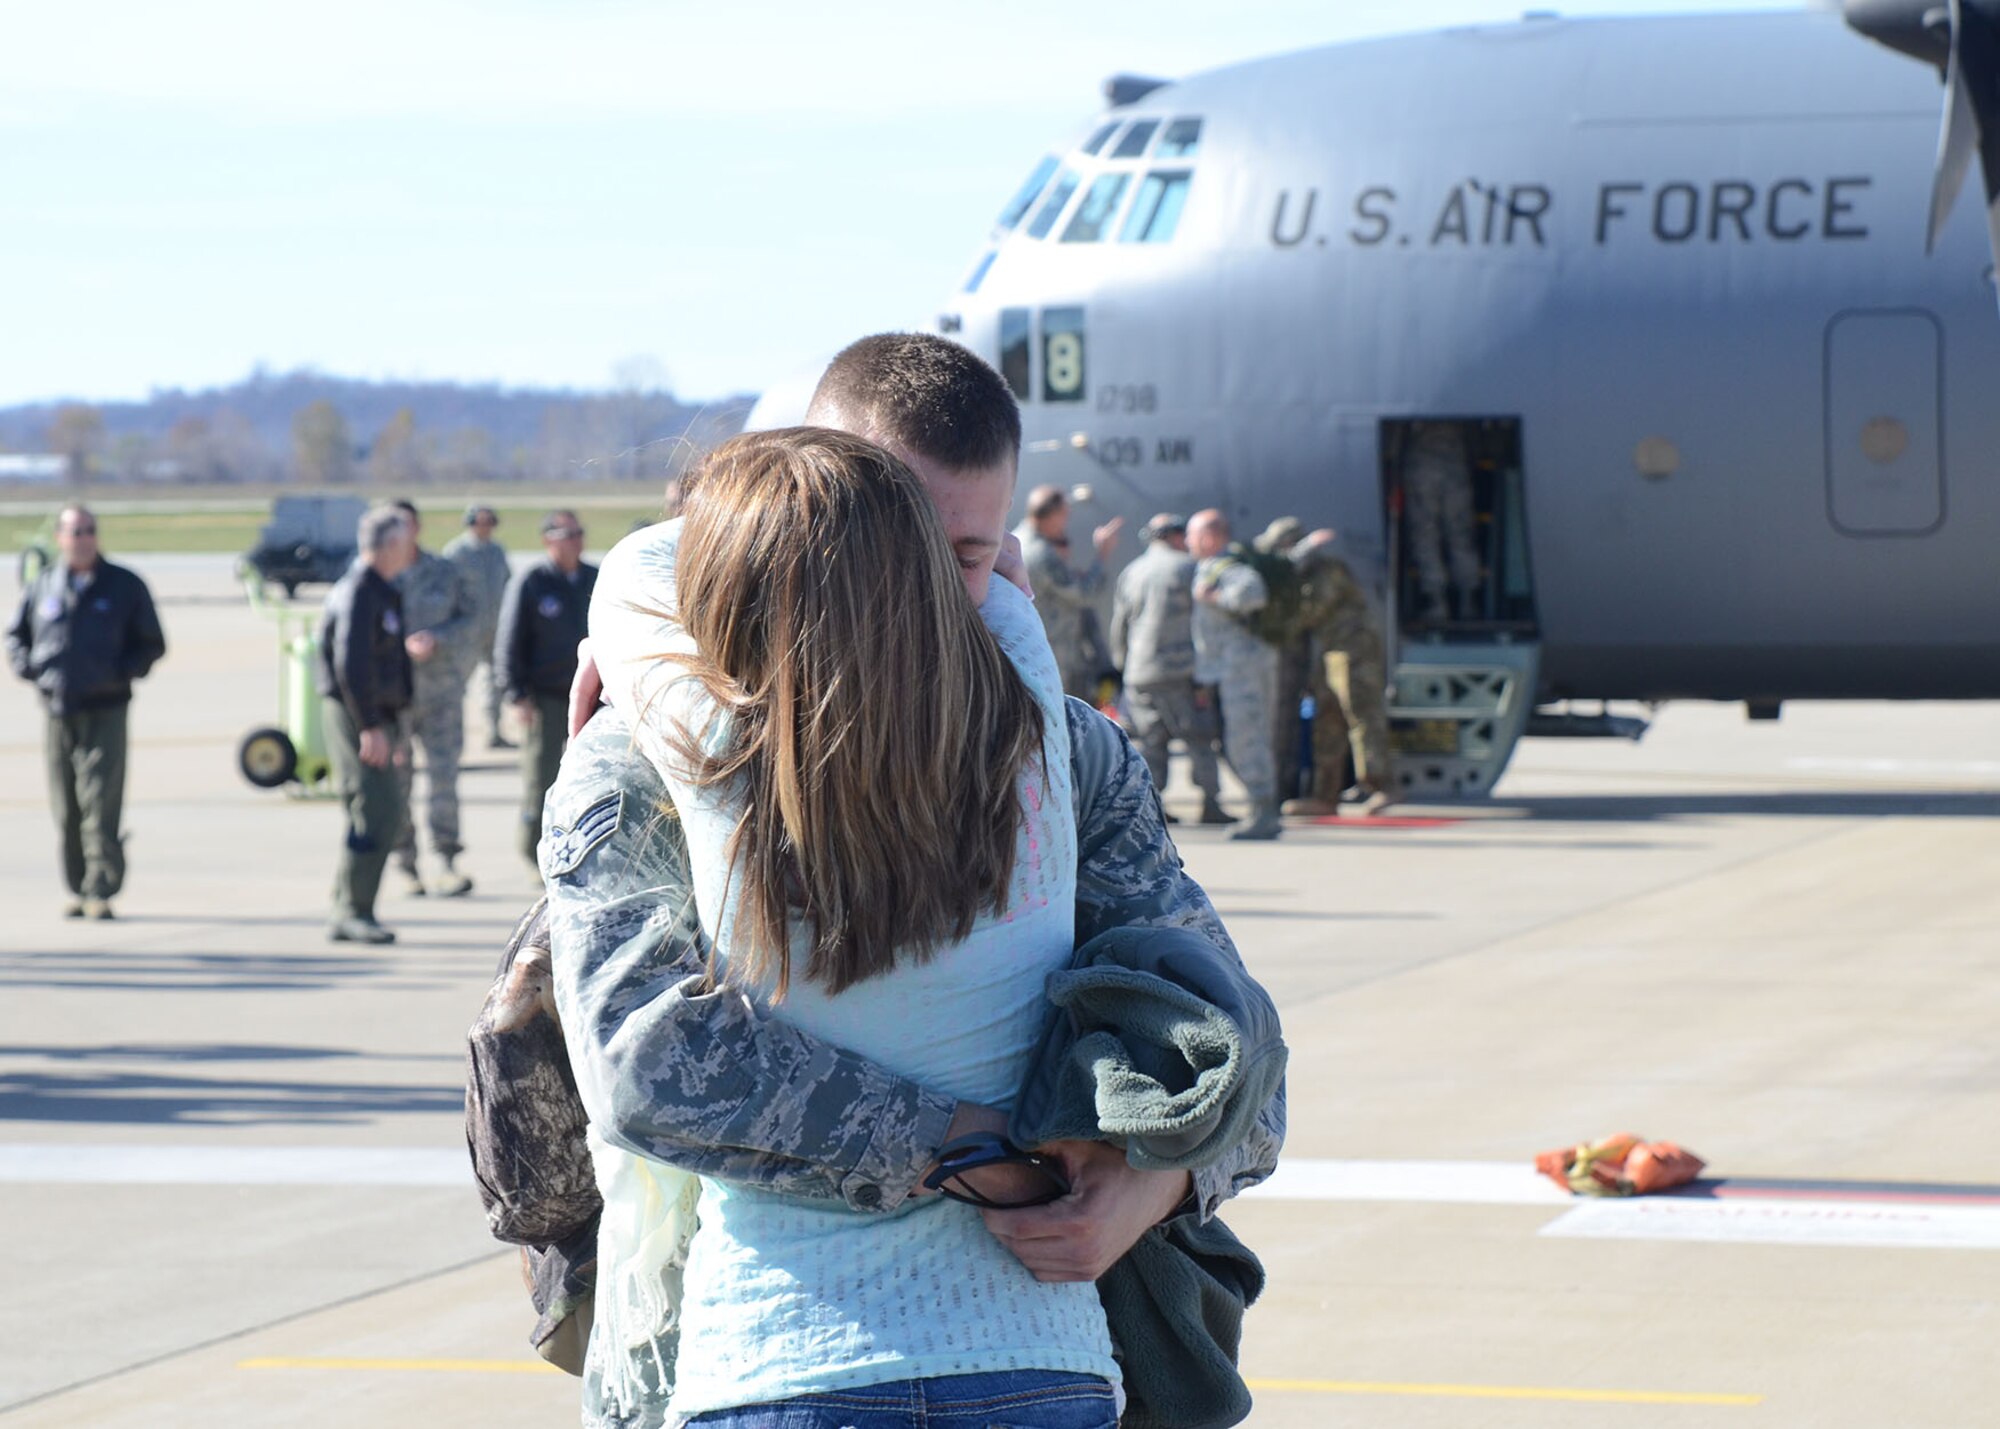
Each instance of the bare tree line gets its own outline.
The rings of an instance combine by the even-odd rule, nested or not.
[[[513,393],[429,383],[420,393],[421,402],[445,415],[426,422],[414,401],[361,431],[349,411],[380,405],[383,389],[355,383],[332,383],[348,400],[321,395],[292,409],[288,432],[273,433],[271,391],[261,392],[261,425],[229,403],[230,391],[176,416],[143,407],[116,410],[116,423],[96,404],[66,402],[50,410],[40,431],[40,450],[60,457],[69,482],[224,484],[381,485],[399,488],[519,481],[668,480],[679,473],[692,455],[739,429],[750,403],[746,397],[693,408],[665,391],[659,364],[639,358],[618,365],[614,390],[597,393]],[[0,430],[0,450],[37,445],[18,420]],[[279,380],[304,389],[302,374]],[[156,396],[153,409],[174,405]]]

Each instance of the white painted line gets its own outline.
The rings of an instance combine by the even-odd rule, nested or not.
[[[1542,1236],[1577,1238],[1662,1240],[1854,1247],[2000,1249],[2000,1207],[1820,1200],[1681,1199],[1668,1197],[1585,1201],[1541,1229]]]
[[[1525,1162],[1405,1161],[1361,1161],[1285,1158],[1269,1180],[1242,1193],[1245,1197],[1295,1201],[1380,1202],[1515,1205],[1566,1204],[1573,1199]]]
[[[357,1147],[238,1147],[130,1144],[112,1145],[0,1144],[0,1184],[107,1184],[465,1186],[472,1178],[465,1149]]]
[[[1969,777],[2000,777],[2000,761],[1975,760],[1910,759],[1887,757],[1795,757],[1784,760],[1786,769],[1808,772],[1883,774],[1892,775],[1935,775]]]

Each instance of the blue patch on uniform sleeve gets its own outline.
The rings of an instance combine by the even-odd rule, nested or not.
[[[574,872],[588,854],[617,830],[622,814],[623,791],[614,791],[591,804],[567,827],[552,825],[542,843],[541,855],[545,877],[555,878]]]

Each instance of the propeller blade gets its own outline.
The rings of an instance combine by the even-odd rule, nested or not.
[[[1986,204],[1990,254],[2000,266],[2000,0],[1953,0],[1955,27],[1954,48],[1976,129]]]
[[[1950,0],[1951,45],[1946,72],[1946,101],[1940,134],[1926,242],[1926,255],[1934,252],[1938,237],[1954,205],[1980,139],[1980,128],[1975,110],[1973,96],[1966,79],[1960,41],[1964,33],[1961,0]]]

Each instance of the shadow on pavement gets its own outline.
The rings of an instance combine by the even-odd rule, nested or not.
[[[0,1074],[0,1121],[112,1124],[321,1125],[365,1122],[384,1115],[402,1113],[459,1113],[463,1106],[463,1087],[263,1080],[213,1081],[133,1072],[88,1075]]]
[[[254,992],[318,990],[369,979],[406,985],[413,980],[435,981],[463,976],[463,967],[447,964],[432,965],[413,957],[397,957],[394,947],[377,956],[331,954],[195,953],[168,951],[95,951],[81,950],[11,951],[0,955],[0,988],[23,988],[176,992]],[[493,943],[453,945],[431,944],[423,952],[488,952]]]
[[[93,1046],[32,1045],[0,1046],[0,1058],[29,1058],[54,1061],[178,1061],[185,1062],[244,1061],[260,1062],[329,1060],[367,1056],[373,1060],[463,1062],[459,1053],[362,1053],[351,1049],[307,1047],[270,1044],[175,1044],[122,1043]]]

